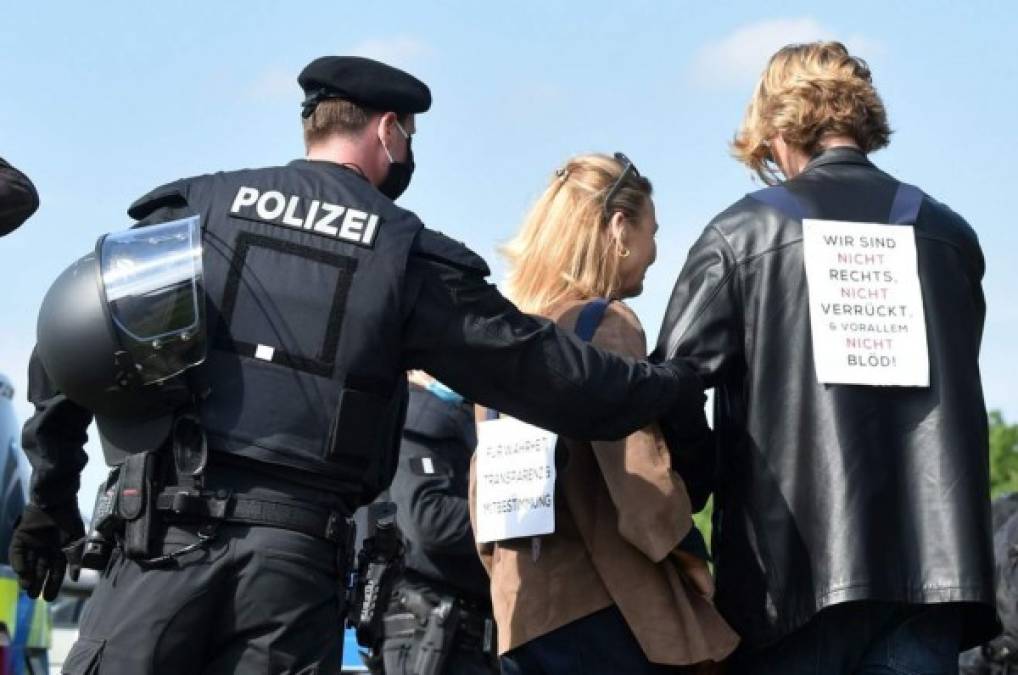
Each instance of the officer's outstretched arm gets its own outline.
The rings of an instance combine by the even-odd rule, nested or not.
[[[408,263],[404,333],[404,367],[424,369],[463,395],[479,403],[572,438],[596,440],[620,438],[668,413],[702,409],[704,399],[699,378],[679,359],[662,365],[616,356],[587,345],[549,321],[523,314],[484,279],[489,271],[484,261],[464,246],[426,229],[421,235]]]

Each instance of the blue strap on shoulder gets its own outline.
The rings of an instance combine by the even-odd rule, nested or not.
[[[801,220],[809,216],[799,199],[783,185],[775,185],[749,194],[750,197],[770,206],[794,218]]]
[[[891,206],[889,222],[893,224],[914,225],[916,221],[925,196],[920,189],[912,185],[900,183]]]
[[[925,196],[920,189],[912,185],[900,183],[897,190],[891,206],[888,222],[892,224],[915,224]],[[789,216],[801,220],[810,216],[800,200],[783,185],[776,185],[750,194],[749,196],[782,212]]]
[[[597,298],[588,302],[583,308],[578,317],[574,330],[578,337],[585,342],[589,342],[592,338],[602,320],[610,301],[604,298]],[[499,412],[490,409],[486,409],[485,417],[489,420],[499,418]]]
[[[602,320],[610,301],[604,298],[597,298],[588,302],[581,311],[578,317],[574,330],[578,337],[585,342],[589,342],[592,338]]]

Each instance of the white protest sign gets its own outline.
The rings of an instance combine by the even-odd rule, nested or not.
[[[805,268],[807,276],[814,360],[819,383],[834,384],[929,387],[929,361],[925,319],[918,269],[914,227],[906,225],[891,225],[806,219],[803,223]]]
[[[555,458],[556,435],[550,432],[512,418],[504,417],[478,423],[478,442],[476,450],[476,538],[478,542],[488,542],[521,537],[531,537],[555,532],[554,510]]]

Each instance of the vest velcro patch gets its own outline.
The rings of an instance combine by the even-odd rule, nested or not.
[[[351,207],[295,195],[288,195],[276,190],[261,191],[257,188],[242,186],[238,189],[229,211],[231,216],[314,233],[366,248],[373,248],[381,216]]]
[[[444,463],[432,457],[423,456],[410,458],[409,463],[412,472],[417,475],[422,476],[426,476],[435,475],[439,473],[447,473]]]

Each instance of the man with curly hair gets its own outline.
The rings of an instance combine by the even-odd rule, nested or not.
[[[744,639],[730,672],[790,675],[823,674],[958,673],[957,652],[992,636],[999,628],[994,606],[986,420],[978,363],[985,308],[981,285],[985,262],[974,230],[948,207],[875,167],[867,155],[888,145],[891,130],[867,65],[835,41],[787,46],[770,58],[733,143],[733,154],[771,186],[741,199],[717,216],[694,245],[674,289],[657,346],[659,358],[693,358],[706,384],[715,389],[714,418],[717,441],[708,456],[684,456],[678,468],[684,477],[714,484],[714,542],[718,607]]]

